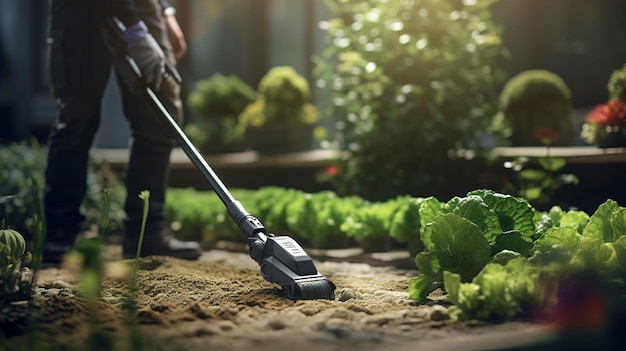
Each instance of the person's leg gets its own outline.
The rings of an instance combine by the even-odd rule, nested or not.
[[[104,46],[98,20],[97,10],[88,2],[73,0],[55,0],[51,2],[49,44],[49,65],[52,90],[57,103],[58,114],[48,139],[48,158],[45,175],[44,205],[47,229],[43,255],[44,262],[54,263],[59,261],[64,253],[71,248],[84,218],[80,211],[80,207],[86,192],[87,167],[90,148],[99,125],[101,99],[111,68],[110,56]]]
[[[168,183],[170,154],[175,144],[172,136],[142,96],[134,95],[124,84],[120,84],[124,110],[131,127],[130,157],[126,171],[127,198],[125,204],[127,218],[125,222],[125,236],[123,248],[123,257],[134,257],[136,253],[143,212],[143,201],[137,196],[144,190],[150,190],[149,209],[145,231],[145,237],[141,251],[143,255],[167,255],[189,259],[197,259],[202,252],[197,242],[182,242],[173,238],[167,229],[164,211],[165,194]],[[171,48],[168,42],[164,21],[157,0],[137,0],[135,3],[138,13],[164,51],[171,57]],[[164,106],[175,119],[181,120],[179,85],[165,80],[157,93]]]

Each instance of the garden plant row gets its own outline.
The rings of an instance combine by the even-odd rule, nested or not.
[[[454,319],[505,320],[544,313],[559,301],[564,287],[577,284],[588,285],[587,279],[600,283],[597,287],[603,291],[615,292],[623,299],[626,274],[626,208],[609,199],[592,214],[577,210],[565,210],[556,206],[547,211],[536,210],[524,199],[488,190],[475,190],[462,197],[455,197],[445,202],[432,197],[401,196],[382,202],[371,202],[356,196],[340,197],[331,191],[312,193],[277,187],[268,187],[255,190],[236,189],[233,193],[251,213],[261,219],[267,228],[276,234],[287,233],[306,246],[318,248],[337,248],[357,244],[367,251],[384,251],[401,244],[415,256],[415,264],[421,274],[410,281],[409,292],[412,299],[426,301],[433,292],[443,290],[447,301],[453,304],[450,310]],[[210,192],[187,189],[171,189],[166,207],[174,227],[183,238],[209,240],[243,240],[243,236],[225,213],[219,199]]]

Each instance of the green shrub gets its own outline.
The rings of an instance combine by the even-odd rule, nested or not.
[[[500,96],[500,110],[494,122],[497,129],[506,130],[504,134],[515,146],[541,145],[546,141],[541,139],[548,138],[551,145],[566,145],[571,144],[574,133],[574,126],[571,117],[571,92],[564,80],[553,72],[538,69],[523,71],[512,77],[505,85]]]
[[[43,189],[45,168],[47,163],[47,147],[36,142],[37,141],[16,143],[0,146],[0,196],[14,196],[9,200],[0,204],[0,222],[3,220],[25,236],[31,239],[33,232],[33,189]],[[119,233],[122,229],[124,216],[123,205],[126,194],[125,189],[115,174],[106,163],[97,163],[91,160],[88,167],[87,192],[81,206],[81,212],[85,215],[84,228],[97,224],[99,220],[101,192],[105,189],[111,189],[110,219],[108,229],[110,233]]]
[[[0,146],[0,196],[15,196],[10,200],[0,204],[0,222],[4,221],[11,224],[13,228],[27,236],[32,233],[33,225],[33,214],[32,191],[34,186],[42,190],[43,186],[45,167],[47,163],[47,148],[36,141],[30,141]]]
[[[235,131],[238,116],[256,97],[256,93],[252,87],[236,76],[225,76],[221,74],[214,74],[208,78],[196,82],[195,88],[190,94],[187,100],[190,109],[198,114],[200,118],[187,124],[184,129],[191,141],[203,151],[209,152],[212,146],[216,148],[222,145],[226,147],[237,148],[238,138]]]
[[[188,96],[188,103],[191,108],[200,114],[204,118],[208,120],[224,116],[237,116],[250,102],[254,101],[256,94],[253,88],[236,76],[225,76],[221,74],[215,74],[206,79],[200,80],[196,83],[196,89]]]
[[[319,120],[319,112],[315,106],[310,103],[310,89],[308,81],[302,76],[296,72],[294,68],[289,66],[278,66],[271,69],[265,74],[259,83],[257,99],[252,104],[248,105],[240,115],[237,130],[238,135],[243,136],[249,127],[259,127],[266,125],[293,122],[304,124],[312,124]]]
[[[607,87],[609,95],[609,100],[616,99],[626,103],[626,65],[625,65],[619,69],[614,70],[611,75],[608,82]]]
[[[488,8],[493,1],[468,2],[428,0],[418,1],[328,0],[328,4],[335,14],[334,18],[321,23],[321,28],[326,31],[329,44],[320,57],[316,57],[315,75],[319,78],[317,86],[330,95],[331,106],[325,115],[334,118],[336,128],[330,132],[325,146],[342,151],[346,156],[341,167],[338,191],[342,194],[356,194],[372,200],[383,200],[402,194],[436,194],[459,180],[459,170],[449,167],[450,151],[458,148],[483,146],[484,135],[491,117],[495,113],[498,88],[504,79],[504,72],[496,65],[506,54]]]

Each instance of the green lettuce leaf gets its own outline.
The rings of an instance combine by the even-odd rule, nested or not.
[[[614,242],[614,235],[611,223],[611,219],[613,212],[617,210],[619,206],[615,200],[608,200],[601,204],[590,218],[588,223],[583,232],[583,236],[587,237],[587,238],[600,240],[604,242]]]
[[[610,278],[617,275],[623,269],[618,258],[618,249],[616,243],[605,243],[596,239],[584,238],[580,241],[579,249],[570,262],[570,265],[584,270],[588,270],[596,272],[606,277]]]
[[[532,239],[528,237],[523,235],[518,231],[508,231],[510,232],[503,233],[496,238],[496,241],[492,248],[492,252],[496,252],[497,253],[503,250],[509,250],[514,251],[525,257],[529,256],[529,254],[533,244]]]
[[[496,263],[501,265],[505,265],[511,260],[522,256],[519,252],[504,249],[493,256],[490,262],[491,263]]]
[[[561,219],[565,214],[566,212],[559,206],[552,206],[548,212],[548,216],[552,219],[555,224],[555,226],[559,226],[560,224]]]
[[[471,195],[477,195],[481,197],[490,210],[494,211],[498,217],[502,231],[517,230],[525,236],[531,237],[535,233],[534,215],[533,209],[527,201],[508,195],[483,190],[468,193]]]
[[[534,242],[530,252],[531,255],[535,255],[539,253],[545,253],[555,249],[562,252],[571,257],[575,254],[577,250],[582,237],[575,229],[568,227],[557,227],[548,229],[541,237]]]
[[[448,272],[444,272],[444,287],[447,293],[446,299],[454,305],[449,308],[450,317],[456,320],[478,319],[483,320],[507,320],[524,313],[526,307],[538,305],[541,298],[541,286],[540,282],[541,270],[533,266],[524,258],[513,258],[505,265],[494,263],[488,263],[470,283],[462,283],[459,275]]]
[[[470,221],[475,224],[480,228],[483,235],[492,245],[495,242],[496,238],[502,231],[498,217],[494,211],[490,210],[480,197],[475,195],[471,195],[464,198],[458,198],[452,203],[447,204],[448,211]]]
[[[571,227],[575,229],[578,233],[582,234],[584,229],[589,222],[590,216],[586,213],[582,211],[569,211],[562,216],[560,221],[559,226],[564,227]]]
[[[420,241],[420,230],[421,226],[420,219],[419,210],[424,200],[423,198],[409,198],[400,206],[394,215],[390,227],[390,236],[399,242]]]
[[[542,214],[539,220],[535,220],[536,224],[535,225],[536,227],[535,232],[532,237],[534,239],[540,238],[547,230],[555,226],[553,218],[546,214]]]
[[[621,237],[626,235],[626,208],[620,207],[613,212],[610,220],[611,226],[613,233],[613,242],[618,240]]]
[[[424,243],[431,251],[429,254],[437,257],[441,272],[445,270],[460,274],[464,281],[469,281],[479,272],[490,259],[491,251],[489,244],[480,231],[479,227],[470,221],[454,214],[446,214],[438,217],[431,223],[427,226],[422,234]],[[439,278],[443,278],[440,274]]]
[[[428,197],[424,199],[419,209],[420,224],[423,229],[427,224],[433,221],[437,216],[441,214],[442,208],[442,203],[434,197]]]

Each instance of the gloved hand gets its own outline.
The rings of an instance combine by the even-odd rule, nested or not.
[[[161,83],[165,70],[165,55],[152,35],[148,32],[148,28],[143,21],[139,21],[138,23],[127,28],[122,34],[122,38],[126,41],[128,49],[129,56],[134,59],[142,73],[144,82],[157,90],[160,88]]]

